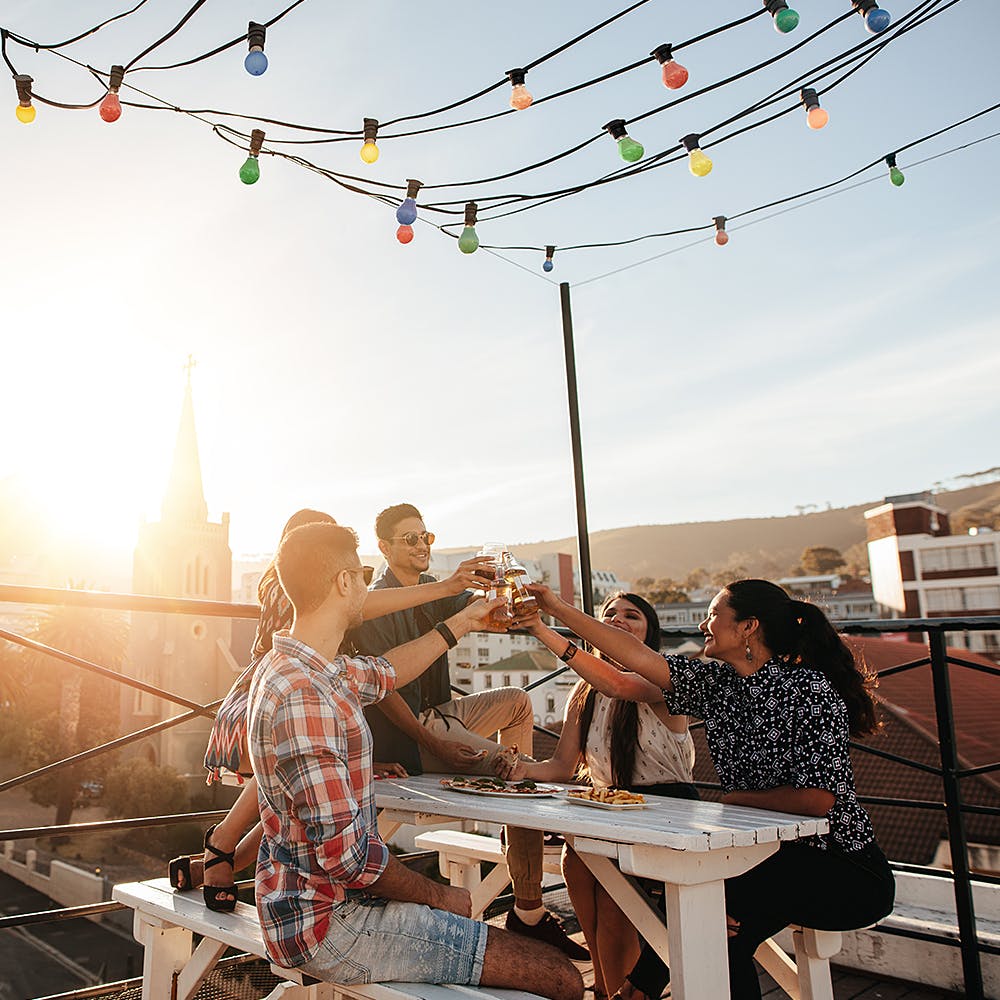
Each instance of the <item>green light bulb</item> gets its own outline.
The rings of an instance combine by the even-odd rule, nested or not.
[[[618,148],[621,158],[625,161],[630,163],[638,161],[644,154],[644,147],[637,141],[627,135],[623,135],[618,141]]]
[[[242,182],[248,185],[256,183],[259,179],[260,175],[260,170],[258,158],[250,155],[241,167],[239,172],[239,176]]]
[[[786,8],[778,11],[774,18],[774,27],[778,32],[783,34],[791,32],[799,23],[799,14],[794,9]]]
[[[458,246],[461,252],[468,254],[474,253],[479,248],[479,239],[474,227],[470,226],[466,226],[463,230],[458,242]]]
[[[896,165],[891,166],[889,174],[891,182],[894,186],[899,187],[903,185],[905,180],[904,174]]]

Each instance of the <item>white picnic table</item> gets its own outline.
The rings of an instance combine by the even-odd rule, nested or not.
[[[646,939],[671,966],[671,993],[675,1000],[718,1000],[729,995],[723,880],[751,869],[777,850],[780,843],[828,831],[827,820],[703,801],[648,797],[645,809],[606,810],[572,802],[564,795],[503,797],[474,795],[441,787],[441,775],[425,775],[397,780],[379,780],[375,787],[380,829],[386,837],[400,824],[430,825],[462,819],[510,825],[561,833]],[[662,880],[666,895],[667,927],[647,900],[625,875]]]

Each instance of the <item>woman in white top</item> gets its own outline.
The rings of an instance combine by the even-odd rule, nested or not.
[[[500,760],[497,765],[502,778],[567,781],[577,774],[589,778],[594,786],[621,788],[656,795],[695,798],[699,796],[691,783],[694,753],[687,717],[668,714],[662,697],[655,703],[627,700],[637,696],[637,675],[609,669],[609,662],[580,649],[543,624],[538,616],[521,623],[554,652],[561,656],[593,684],[581,679],[569,697],[558,745],[551,760],[537,762]],[[563,859],[563,875],[593,960],[597,998],[615,993],[633,967],[641,950],[636,930],[575,853],[567,847]],[[607,597],[597,617],[604,622],[634,635],[652,649],[659,651],[660,627],[654,608],[637,594],[618,592]]]

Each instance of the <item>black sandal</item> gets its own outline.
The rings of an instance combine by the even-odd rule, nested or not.
[[[203,888],[203,896],[207,908],[216,912],[232,912],[235,908],[237,900],[237,889],[235,884],[227,886],[212,886],[205,884]],[[210,843],[210,837],[217,827],[214,825],[205,832],[204,843],[204,848],[215,856],[204,863],[205,872],[214,865],[225,863],[235,868],[234,852],[226,852],[217,848]]]
[[[189,891],[194,888],[192,882],[191,861],[198,856],[180,856],[169,861],[168,873],[170,885],[175,889],[182,892]]]

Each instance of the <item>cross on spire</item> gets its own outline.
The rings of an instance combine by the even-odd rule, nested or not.
[[[191,375],[193,370],[197,364],[192,355],[188,354],[186,364],[181,367],[186,372],[187,380],[187,385],[191,386]]]

